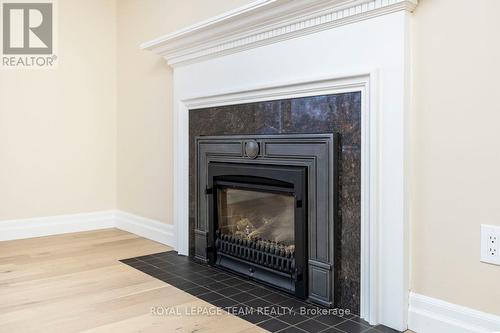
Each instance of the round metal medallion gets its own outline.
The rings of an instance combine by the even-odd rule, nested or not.
[[[259,153],[259,144],[255,141],[247,141],[245,147],[245,152],[247,156],[248,157],[253,159],[257,157]]]

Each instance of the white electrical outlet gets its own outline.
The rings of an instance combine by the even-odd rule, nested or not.
[[[481,225],[481,260],[482,262],[500,265],[500,245],[499,247],[500,239],[500,226],[485,225]]]

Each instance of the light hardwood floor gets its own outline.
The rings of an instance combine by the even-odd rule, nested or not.
[[[120,230],[110,229],[100,231],[86,232],[12,241],[0,242],[0,332],[180,332],[229,332],[248,333],[267,332],[254,325],[229,314],[209,316],[155,316],[151,314],[151,306],[175,306],[186,308],[211,305],[161,281],[155,279],[118,261],[122,259],[170,250],[165,246]]]

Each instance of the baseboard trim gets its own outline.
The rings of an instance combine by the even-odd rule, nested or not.
[[[0,241],[13,240],[38,237],[61,234],[75,232],[112,228],[115,226],[114,211],[97,212],[73,214],[52,216],[10,220],[0,221]]]
[[[150,239],[169,246],[176,248],[175,243],[174,225],[162,223],[161,222],[122,211],[115,211],[115,227],[119,229],[127,231],[148,239]]]
[[[493,315],[433,298],[410,292],[408,325],[410,330],[419,333],[483,333],[500,332],[500,316]]]
[[[108,228],[117,228],[137,235],[175,248],[175,241],[174,226],[140,216],[117,210],[106,211],[41,217],[0,221],[0,241],[15,240],[77,232],[105,229]]]

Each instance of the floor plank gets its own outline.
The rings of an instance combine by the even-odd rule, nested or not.
[[[151,313],[151,306],[180,307],[212,306],[203,301],[152,277],[119,262],[122,259],[171,250],[163,245],[117,229],[107,229],[98,231],[85,232],[13,241],[0,242],[0,332],[211,332],[259,333],[265,331],[237,317],[227,314],[220,315],[176,316],[158,316]]]

